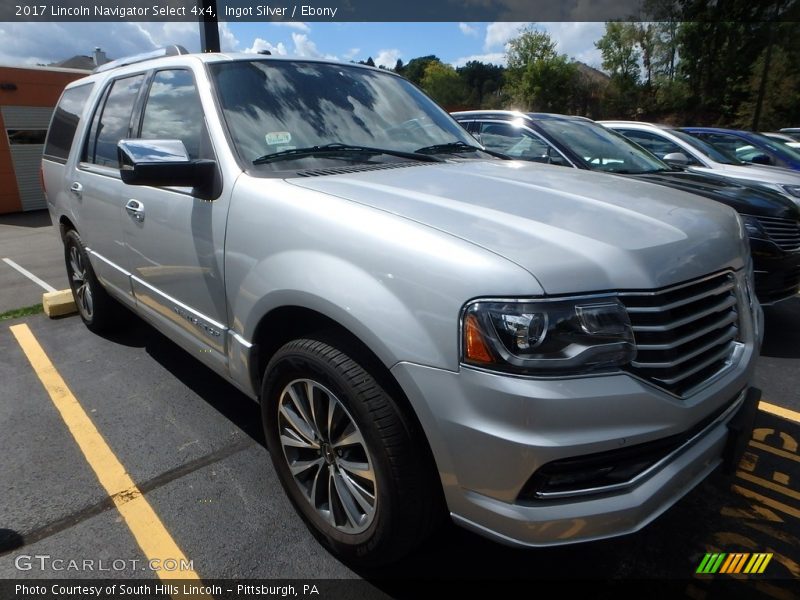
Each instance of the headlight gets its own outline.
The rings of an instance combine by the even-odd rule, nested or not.
[[[800,185],[783,185],[782,187],[784,191],[793,196],[800,198]]]
[[[626,309],[615,297],[549,301],[476,301],[466,306],[462,323],[463,363],[502,371],[541,376],[585,373],[612,369],[628,363],[636,357],[636,351],[632,329]]]
[[[757,218],[752,216],[742,215],[740,217],[742,225],[747,236],[747,237],[761,239],[768,239],[769,236]]]

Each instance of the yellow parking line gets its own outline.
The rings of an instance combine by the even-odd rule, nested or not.
[[[800,456],[786,451],[781,449],[775,448],[766,444],[753,440],[749,441],[749,445],[755,448],[760,449],[773,454],[780,457],[785,458],[798,462],[800,462]]]
[[[753,491],[734,484],[732,490],[742,496],[756,500],[770,508],[774,509],[796,518],[800,519],[800,511],[793,507],[778,501],[772,499]]]
[[[759,485],[763,487],[790,497],[796,500],[800,500],[800,493],[790,488],[753,475],[744,471],[736,471],[736,475],[743,480]]]
[[[188,561],[159,518],[72,393],[26,324],[9,327],[86,459],[103,487],[112,499],[134,537],[149,561],[162,561],[154,564],[172,566],[188,565]],[[162,570],[155,571],[161,579],[178,578],[200,580],[198,574],[192,569],[166,571]]]
[[[759,409],[765,412],[767,412],[783,418],[800,424],[800,412],[795,411],[778,406],[761,400],[759,404]]]

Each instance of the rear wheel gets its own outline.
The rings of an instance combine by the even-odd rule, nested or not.
[[[315,536],[344,560],[365,566],[384,564],[399,559],[427,536],[437,514],[438,496],[421,440],[407,417],[392,398],[359,362],[333,345],[314,339],[301,339],[287,343],[274,356],[267,367],[262,390],[262,415],[271,458],[286,493]]]
[[[88,255],[79,235],[75,230],[70,230],[65,235],[64,239],[66,268],[72,293],[81,318],[89,329],[98,333],[112,329],[119,321],[123,314],[123,309],[106,291],[99,282],[92,268]]]

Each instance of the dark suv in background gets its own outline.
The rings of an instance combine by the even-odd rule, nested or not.
[[[757,296],[760,302],[766,305],[794,296],[800,289],[800,210],[784,196],[763,187],[716,175],[694,173],[681,168],[671,166],[623,136],[583,117],[509,111],[467,111],[454,113],[454,117],[488,149],[499,152],[516,159],[610,173],[667,186],[711,199],[730,206],[741,214],[749,236],[755,271]]]

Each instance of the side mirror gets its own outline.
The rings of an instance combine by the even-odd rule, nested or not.
[[[756,154],[750,158],[747,162],[753,163],[754,164],[770,166],[773,164],[771,159],[768,155],[764,154]]]
[[[136,185],[162,187],[193,187],[193,195],[203,199],[210,200],[218,196],[216,181],[216,162],[212,160],[190,159],[183,142],[179,140],[151,140],[127,139],[119,142],[117,147],[120,167],[120,175],[123,182],[129,185]]]
[[[685,166],[689,164],[690,160],[684,153],[680,152],[673,152],[665,155],[662,160],[670,165],[679,166]]]

